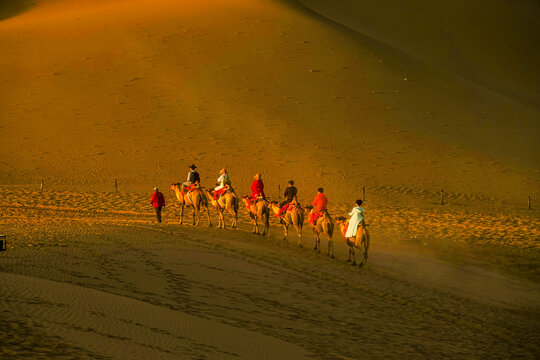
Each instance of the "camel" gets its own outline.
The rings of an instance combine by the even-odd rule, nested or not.
[[[291,209],[287,209],[284,216],[283,215],[282,221],[284,228],[284,235],[283,240],[287,240],[288,236],[288,229],[291,224],[295,227],[298,235],[298,245],[302,248],[302,230],[304,219],[304,212],[296,201],[289,203],[295,205]],[[276,202],[271,202],[270,205],[276,216],[279,212],[280,208]]]
[[[218,213],[219,217],[219,228],[226,228],[224,220],[224,216],[225,210],[233,216],[233,220],[231,225],[231,229],[236,229],[236,227],[238,216],[238,211],[239,203],[238,199],[236,195],[232,193],[226,193],[220,196],[218,200],[214,200],[213,196],[209,190],[205,191],[208,198],[212,205],[217,208]]]
[[[196,188],[189,193],[182,194],[181,189],[181,183],[173,183],[170,187],[169,191],[175,191],[176,196],[181,205],[180,224],[184,223],[183,222],[183,215],[185,206],[193,206],[193,225],[198,226],[200,219],[200,209],[202,208],[206,210],[207,217],[208,221],[208,226],[211,227],[212,225],[210,218],[207,199],[204,195],[201,188]]]
[[[267,235],[269,230],[269,209],[267,205],[266,201],[259,201],[254,204],[250,204],[249,200],[250,198],[248,195],[243,197],[244,204],[249,213],[250,216],[254,224],[253,233],[260,234],[258,226],[258,219],[264,220],[264,227],[262,235]]]
[[[335,219],[335,224],[339,224],[342,235],[345,239],[346,243],[349,247],[349,258],[346,262],[351,262],[351,253],[353,260],[352,266],[356,265],[355,248],[359,249],[362,253],[359,264],[360,267],[367,263],[370,238],[369,234],[366,228],[365,222],[363,221],[359,224],[355,238],[345,238],[347,227],[349,220],[344,217],[339,217]]]
[[[326,210],[324,210],[317,220],[313,226],[313,230],[315,238],[315,245],[314,250],[319,253],[321,252],[320,239],[320,235],[324,234],[327,239],[328,246],[327,249],[327,255],[334,259],[333,244],[333,239],[332,239],[334,228],[334,222]],[[307,206],[305,212],[307,217],[313,208],[313,206]]]

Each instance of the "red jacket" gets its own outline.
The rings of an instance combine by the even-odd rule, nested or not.
[[[319,211],[328,209],[327,208],[328,200],[326,196],[322,193],[318,193],[315,197],[313,203],[314,210]]]
[[[152,196],[151,203],[155,209],[156,208],[161,206],[165,206],[165,201],[164,196],[161,192],[157,191],[155,191]]]
[[[254,180],[251,186],[251,190],[252,192],[251,197],[254,198],[260,195],[262,195],[264,198],[264,190],[263,192],[264,186],[262,180]]]

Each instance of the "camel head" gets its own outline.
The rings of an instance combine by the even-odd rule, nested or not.
[[[308,205],[304,208],[306,209],[304,210],[306,214],[310,214],[313,208],[313,206],[312,205]]]
[[[169,189],[169,193],[171,191],[175,191],[180,189],[180,187],[179,183],[172,183]]]
[[[345,237],[345,228],[348,223],[350,219],[341,216],[334,218],[334,223],[340,226],[340,231],[343,237],[344,235]]]

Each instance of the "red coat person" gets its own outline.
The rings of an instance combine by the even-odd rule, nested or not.
[[[254,199],[260,196],[265,197],[264,192],[264,185],[261,179],[261,175],[257,173],[254,177],[255,180],[252,182],[251,187],[252,195],[251,193],[251,198]]]
[[[152,204],[154,208],[165,206],[165,199],[163,194],[157,190],[155,190],[152,196],[151,200],[151,204]]]
[[[321,193],[318,193],[315,197],[313,202],[314,212],[317,211],[326,210],[327,208],[328,200],[325,194]]]
[[[314,225],[323,210],[327,210],[328,199],[327,198],[325,194],[324,196],[323,189],[319,187],[318,192],[313,201],[313,208],[311,212],[309,220]]]

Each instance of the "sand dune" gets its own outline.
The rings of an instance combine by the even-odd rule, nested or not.
[[[319,0],[299,0],[302,4],[331,19],[373,38],[388,44],[415,57],[444,69],[497,93],[538,109],[540,108],[539,74],[536,68],[540,60],[540,52],[536,45],[540,40],[540,31],[537,20],[540,10],[538,2],[532,0],[513,3],[502,1],[478,1],[470,2],[440,1],[436,3],[423,0],[413,0],[397,3],[390,1],[360,1],[340,0],[331,2]]]
[[[305,351],[280,340],[229,326],[149,303],[94,290],[63,283],[17,275],[2,273],[0,277],[3,298],[18,300],[6,308],[10,317],[24,316],[29,317],[36,323],[42,323],[49,334],[60,336],[77,348],[85,348],[87,357],[98,356],[105,352],[116,359],[147,359],[152,358],[177,359],[179,355],[185,356],[221,359],[246,358],[273,359],[277,358],[292,359],[306,358]],[[25,350],[31,353],[36,353],[31,348]]]
[[[532,1],[455,3],[412,0],[395,4],[386,1],[162,0],[42,0],[0,2],[0,232],[9,235],[8,251],[0,254],[1,304],[0,338],[3,358],[191,357],[292,358],[538,358],[538,331],[540,224],[537,207],[540,197],[538,57],[538,5]],[[366,216],[373,239],[368,267],[360,270],[344,263],[348,251],[336,233],[336,260],[312,253],[312,230],[305,224],[302,249],[297,247],[294,231],[288,243],[281,241],[282,230],[274,217],[268,239],[250,235],[249,215],[241,208],[239,232],[178,226],[179,207],[170,193],[162,227],[154,225],[148,197],[156,184],[165,192],[170,183],[185,179],[188,164],[198,164],[204,186],[212,187],[220,169],[227,166],[237,193],[246,195],[254,172],[262,172],[268,197],[276,199],[288,180],[295,179],[301,203],[309,203],[320,185],[326,190],[332,215],[345,215],[366,188]],[[444,205],[440,204],[440,189],[444,189]]]
[[[35,183],[42,177],[52,184],[89,186],[103,191],[117,177],[125,187],[139,190],[185,177],[187,164],[198,163],[205,183],[212,185],[221,166],[229,167],[234,183],[246,192],[253,172],[263,171],[270,191],[294,177],[302,190],[311,194],[320,185],[326,186],[334,199],[351,201],[349,193],[358,193],[362,185],[405,187],[412,190],[449,191],[523,202],[528,194],[538,198],[538,113],[427,65],[392,48],[313,17],[298,8],[273,1],[193,2],[160,1],[149,7],[144,2],[111,1],[90,5],[86,2],[44,1],[28,12],[2,21],[0,27],[7,51],[2,58],[2,86],[11,90],[2,94],[2,162],[0,176],[5,184]]]

